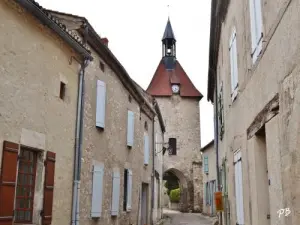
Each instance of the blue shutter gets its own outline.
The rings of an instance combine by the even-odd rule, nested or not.
[[[127,146],[128,146],[132,147],[134,143],[134,112],[130,111],[128,111],[127,128]]]
[[[208,156],[204,156],[204,172],[207,173],[208,173]]]
[[[106,85],[103,81],[97,80],[97,85],[96,110],[96,126],[102,128],[106,127],[105,126],[105,117],[106,99]]]
[[[127,202],[126,209],[128,212],[131,211],[132,207],[132,170],[128,169],[127,170],[127,194],[126,192],[127,196]]]
[[[145,134],[144,137],[144,164],[147,165],[149,164],[149,154],[150,156],[149,147],[149,138],[148,134]]]
[[[94,165],[93,168],[93,179],[92,198],[92,202],[91,217],[95,218],[100,217],[101,217],[102,209],[103,191],[103,182],[104,168],[103,164],[99,164],[101,165]]]
[[[111,215],[114,216],[118,216],[119,208],[120,189],[120,174],[119,169],[115,168],[113,171],[113,183],[112,194],[112,198]]]

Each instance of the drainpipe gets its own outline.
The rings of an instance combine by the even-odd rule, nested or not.
[[[219,139],[218,135],[219,131],[218,126],[219,128],[218,117],[218,84],[217,75],[216,71],[210,68],[209,68],[214,74],[215,80],[215,84],[214,91],[215,89],[214,107],[215,110],[214,115],[215,113],[214,124],[215,127],[214,132],[214,139],[216,154],[216,159],[217,185],[217,191],[221,191],[220,184],[219,165]],[[220,216],[219,221],[220,221],[220,225],[222,225],[222,212],[220,212]]]
[[[89,59],[85,59],[81,66],[79,74],[78,90],[77,105],[76,128],[75,147],[75,154],[74,175],[73,188],[72,211],[72,217],[71,224],[74,225],[79,225],[79,205],[80,183],[81,166],[82,144],[82,131],[84,104],[84,78],[85,70],[89,63]]]
[[[155,154],[156,150],[155,135],[155,118],[154,116],[153,121],[152,137],[153,143],[152,159],[152,173],[151,180],[152,184],[151,187],[152,191],[151,206],[151,223],[149,224],[154,224],[153,216],[154,212],[154,186],[155,178],[154,180],[155,170]],[[154,108],[156,103],[157,104],[158,103],[154,102]]]

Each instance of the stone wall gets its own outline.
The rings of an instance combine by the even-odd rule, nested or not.
[[[228,162],[228,190],[231,213],[230,224],[235,224],[237,219],[235,185],[235,172],[233,162],[233,153],[240,148],[242,155],[243,189],[243,196],[245,224],[256,224],[259,218],[265,218],[270,205],[270,217],[271,224],[282,224],[291,225],[300,223],[300,207],[297,203],[300,197],[299,192],[295,189],[299,184],[299,177],[296,172],[300,169],[299,156],[299,142],[300,138],[298,130],[300,120],[295,115],[299,114],[298,99],[299,58],[300,54],[299,48],[295,48],[299,43],[300,34],[299,29],[299,17],[300,5],[299,1],[289,0],[262,0],[263,44],[262,52],[255,64],[252,63],[251,52],[251,36],[249,2],[245,1],[231,0],[228,10],[228,14],[222,26],[221,38],[219,50],[218,69],[217,73],[219,82],[223,82],[224,94],[225,131],[223,140],[219,140],[220,159],[227,158]],[[253,149],[263,150],[260,146],[255,146],[255,136],[250,138],[247,135],[247,130],[252,123],[259,120],[257,116],[278,93],[279,95],[279,111],[278,115],[263,122],[266,128],[267,156],[267,161],[270,183],[268,187],[269,191],[263,195],[269,195],[269,206],[262,206],[257,200],[262,187],[255,177],[255,170],[262,167],[255,165],[260,162],[254,160]],[[228,48],[229,39],[234,26],[237,32],[238,81],[239,90],[236,100],[232,103],[231,96],[230,59]],[[275,206],[279,208],[292,208],[293,212],[289,216],[278,219],[278,215]]]
[[[192,161],[201,161],[200,148],[201,145],[200,140],[200,129],[199,106],[198,100],[187,98],[183,98],[177,95],[170,97],[158,97],[156,98],[162,113],[166,126],[165,142],[168,142],[169,138],[177,138],[177,155],[168,155],[168,151],[164,156],[164,171],[173,168],[181,172],[186,184],[185,187],[188,192],[187,196],[183,196],[187,198],[187,200],[181,208],[185,210],[193,210],[193,199],[194,195],[193,178],[193,168]]]
[[[0,1],[0,25],[1,29],[0,42],[1,46],[0,63],[0,143],[1,147],[4,140],[13,142],[30,147],[38,149],[40,157],[38,160],[33,215],[33,224],[40,224],[41,217],[40,212],[43,208],[44,165],[43,161],[46,151],[56,152],[55,174],[52,225],[70,224],[71,218],[72,187],[73,179],[74,144],[77,98],[79,64],[75,60],[71,65],[68,60],[76,54],[54,33],[43,25],[14,1]],[[64,100],[60,99],[59,94],[61,81],[65,83],[66,91]],[[0,150],[0,159],[2,158],[2,146]]]

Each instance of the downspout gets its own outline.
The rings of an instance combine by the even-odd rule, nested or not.
[[[153,146],[152,157],[152,171],[151,180],[152,184],[151,187],[152,191],[151,206],[151,223],[149,224],[153,225],[154,223],[153,217],[154,211],[154,186],[155,178],[154,180],[155,170],[155,154],[156,150],[155,135],[155,117],[153,118],[152,133]],[[156,103],[157,102],[154,102],[154,108]]]
[[[82,62],[81,67],[79,73],[78,92],[77,103],[76,129],[75,146],[75,154],[74,177],[73,185],[72,208],[72,213],[71,224],[74,225],[79,225],[80,213],[80,200],[79,202],[80,190],[81,164],[82,148],[83,120],[84,116],[83,111],[84,113],[84,80],[85,70],[88,65],[90,61],[91,60],[85,58],[83,64]],[[84,38],[86,41],[86,34]],[[87,26],[86,29],[87,31]]]
[[[218,85],[217,74],[214,70],[215,80],[215,98],[214,102],[215,116],[215,121],[214,119],[215,127],[214,138],[216,154],[216,158],[217,182],[217,191],[221,191],[220,184],[219,166],[219,139],[218,134],[219,134],[218,111]],[[222,214],[220,211],[220,216],[219,220],[221,225],[222,225]]]

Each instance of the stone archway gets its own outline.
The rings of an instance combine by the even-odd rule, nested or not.
[[[179,210],[182,212],[186,212],[188,211],[190,196],[188,189],[188,186],[189,182],[185,175],[179,170],[175,168],[170,168],[166,170],[165,170],[163,174],[164,180],[168,179],[169,176],[170,178],[170,174],[175,176],[178,180],[179,186],[181,191],[180,195]]]

